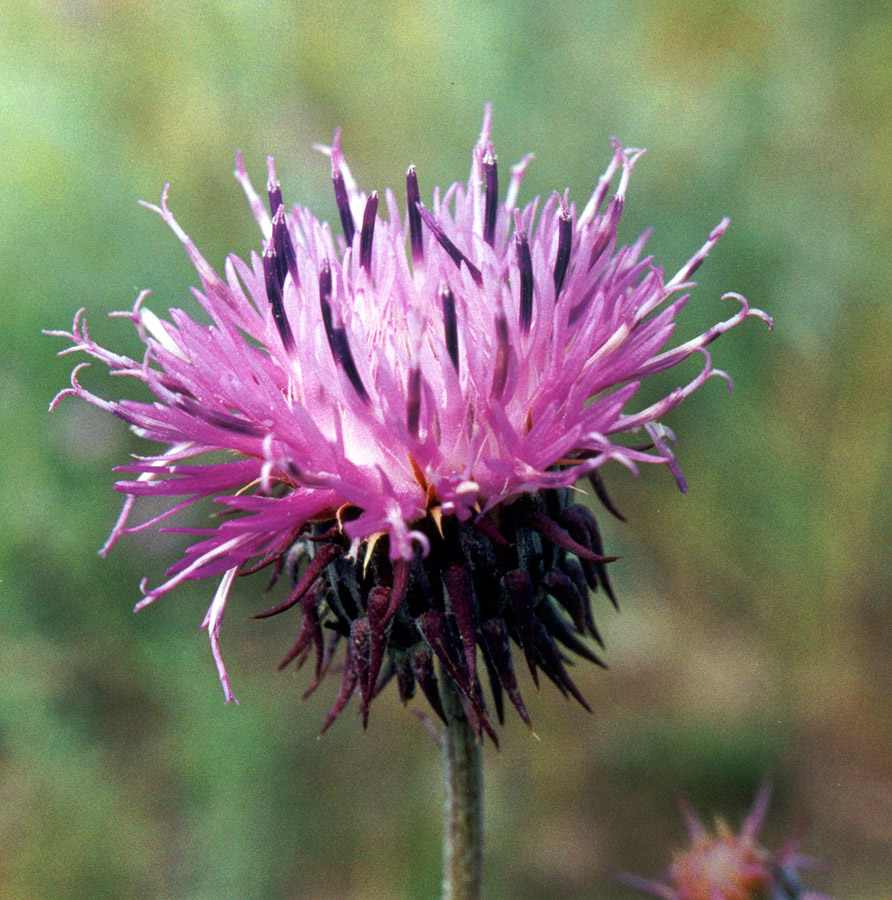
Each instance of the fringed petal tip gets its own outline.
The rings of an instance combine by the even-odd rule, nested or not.
[[[240,567],[236,566],[226,572],[220,582],[200,628],[208,630],[212,654],[224,695],[224,704],[230,704],[239,705],[231,687],[229,676],[222,655],[219,642],[219,637],[226,606],[233,583],[239,571]]]
[[[710,373],[710,377],[718,377],[724,380],[727,384],[728,392],[732,392],[734,385],[733,380],[729,374],[723,370],[719,369],[712,369]]]
[[[646,148],[628,147],[624,146],[620,139],[612,135],[609,139],[609,144],[614,150],[616,155],[615,158],[617,163],[624,163],[632,167],[642,155],[646,153]]]
[[[41,333],[46,336],[58,337],[62,337],[75,342],[79,341],[80,322],[85,313],[85,307],[81,307],[76,312],[73,318],[72,330],[68,332],[61,330],[42,329]],[[58,356],[70,351],[69,347],[64,350],[59,352]]]
[[[241,148],[236,149],[235,167],[233,172],[233,176],[240,181],[248,176],[244,163],[243,152]]]
[[[616,160],[622,169],[620,180],[615,192],[615,199],[620,202],[624,200],[630,179],[633,167],[646,151],[646,148],[624,147],[617,138],[611,137],[610,142],[616,152]]]
[[[155,591],[150,591],[148,588],[148,578],[146,577],[141,579],[139,586],[140,591],[143,595],[143,599],[137,602],[134,607],[134,613],[138,613],[144,608],[152,603],[160,595]]]
[[[63,397],[68,396],[77,396],[77,392],[75,388],[70,387],[61,390],[54,396],[49,405],[48,410],[49,412],[53,412]],[[84,366],[90,365],[85,363]]]
[[[340,137],[341,129],[336,127],[331,144],[326,144],[319,142],[315,142],[311,145],[312,149],[318,152],[329,159],[333,159],[340,147]]]
[[[79,364],[72,370],[70,378],[71,386],[58,392],[50,403],[49,411],[53,411],[64,396],[77,396],[109,412],[114,413],[115,404],[106,401],[88,391],[80,385],[77,379],[80,372],[85,369],[90,367],[90,363],[85,362]]]
[[[101,558],[105,559],[122,534],[128,531],[126,525],[135,502],[136,498],[133,494],[125,498],[125,499],[118,517],[106,541],[103,545],[97,552]]]
[[[152,293],[151,289],[144,289],[138,294],[130,311],[112,311],[108,313],[108,318],[124,318],[129,320],[139,328],[141,324],[143,314],[142,307],[144,302]]]
[[[478,145],[489,141],[491,136],[492,128],[493,104],[490,100],[484,104],[483,117],[480,134],[478,141]]]
[[[139,205],[157,214],[168,224],[173,218],[168,207],[168,199],[171,183],[167,182],[163,187],[159,205],[143,200],[138,200]]]
[[[746,298],[742,295],[736,292],[728,292],[722,295],[721,299],[733,299],[738,301],[743,307],[741,319],[752,316],[760,319],[767,324],[769,330],[773,330],[774,326],[774,321],[772,317],[760,309],[751,306]]]
[[[190,261],[197,271],[205,290],[214,294],[225,302],[228,298],[228,287],[200,252],[195,244],[176,219],[170,210],[168,204],[168,198],[171,184],[167,182],[163,188],[160,201],[160,206],[142,200],[138,201],[141,206],[159,215],[167,226],[171,229],[184,248]]]

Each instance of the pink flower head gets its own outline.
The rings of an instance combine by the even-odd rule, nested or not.
[[[757,840],[766,815],[773,785],[770,780],[763,784],[739,832],[735,834],[723,820],[717,818],[715,832],[711,833],[702,823],[685,800],[679,803],[687,825],[689,846],[673,854],[673,860],[663,880],[656,881],[625,874],[619,876],[621,881],[630,887],[658,900],[832,900],[824,895],[805,890],[801,884],[797,870],[815,865],[813,860],[799,853],[800,835],[790,839],[777,853],[760,846]]]
[[[162,321],[138,297],[129,317],[146,346],[142,361],[119,356],[92,341],[80,311],[70,333],[54,332],[111,369],[146,383],[155,401],[105,400],[79,385],[75,368],[70,393],[123,418],[140,437],[166,446],[117,470],[136,476],[115,484],[128,498],[103,553],[123,534],[153,525],[202,498],[212,497],[230,513],[207,529],[187,530],[198,538],[156,587],[144,587],[139,609],[187,579],[219,578],[219,587],[205,620],[227,699],[233,699],[217,642],[222,615],[236,575],[288,561],[297,586],[282,608],[300,603],[305,617],[292,658],[301,662],[315,646],[318,676],[330,663],[332,639],[347,639],[343,695],[363,694],[363,710],[386,678],[397,674],[404,698],[418,683],[429,697],[437,693],[430,653],[462,689],[463,701],[479,723],[488,722],[476,678],[476,648],[480,647],[494,680],[522,710],[510,662],[509,637],[563,690],[576,694],[553,642],[592,655],[572,634],[585,628],[593,635],[586,585],[608,588],[595,520],[584,506],[568,506],[564,490],[586,475],[610,508],[597,470],[611,459],[636,472],[640,463],[665,463],[685,488],[660,420],[713,375],[728,376],[713,367],[706,345],[750,315],[771,321],[735,293],[739,311],[695,339],[666,350],[694,272],[728,226],[725,218],[677,274],[669,280],[644,252],[646,234],[627,247],[618,245],[617,230],[631,171],[642,152],[613,143],[613,158],[581,211],[566,194],[516,205],[529,156],[512,168],[507,190],[501,194],[487,108],[467,184],[455,184],[424,204],[414,166],[408,169],[404,214],[393,193],[360,192],[344,159],[337,134],[328,149],[342,233],[337,237],[304,206],[286,210],[271,158],[269,162],[269,215],[238,158],[236,172],[264,236],[263,253],[247,263],[231,255],[219,276],[169,212],[166,187],[156,211],[180,239],[199,274],[202,289],[192,291],[210,321],[197,321],[178,308]],[[700,373],[653,404],[635,409],[632,402],[642,379],[694,356],[701,358]],[[130,509],[139,496],[170,497],[170,508],[149,522],[129,526]],[[489,603],[471,560],[495,566],[495,600]],[[642,430],[650,437],[636,446],[626,437]],[[334,637],[326,643],[318,629],[328,623]],[[470,534],[483,537],[485,548],[471,548]],[[352,566],[351,587],[338,584]]]

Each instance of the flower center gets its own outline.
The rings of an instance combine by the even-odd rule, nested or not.
[[[716,837],[705,838],[690,850],[678,856],[673,863],[671,871],[679,900],[714,900],[719,897],[723,900],[758,900],[770,877],[763,854],[728,831]]]

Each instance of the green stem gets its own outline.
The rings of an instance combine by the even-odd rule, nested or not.
[[[481,747],[465,715],[451,679],[445,675],[441,680],[444,705],[448,724],[442,739],[445,790],[444,869],[442,900],[480,900],[482,889],[482,859],[483,839]]]

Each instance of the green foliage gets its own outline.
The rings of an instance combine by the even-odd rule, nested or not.
[[[134,350],[126,324],[103,319],[151,286],[156,310],[193,304],[186,287],[196,278],[172,235],[135,200],[155,200],[170,180],[172,207],[214,265],[259,248],[259,238],[231,172],[237,146],[260,184],[266,152],[276,154],[285,195],[334,218],[325,161],[310,149],[340,125],[353,170],[364,186],[396,185],[414,161],[426,191],[464,175],[485,100],[494,101],[496,148],[507,163],[534,149],[527,195],[567,186],[579,200],[609,160],[608,134],[650,148],[632,180],[626,235],[655,225],[651,248],[669,269],[685,260],[724,213],[734,224],[702,270],[682,327],[692,334],[733,311],[716,298],[733,288],[776,317],[774,335],[750,321],[715,345],[716,362],[736,377],[732,398],[713,382],[672,417],[691,493],[681,498],[664,472],[604,472],[629,525],[610,528],[609,546],[624,553],[614,570],[625,608],[606,627],[611,673],[578,673],[595,716],[561,705],[547,688],[532,709],[540,743],[514,722],[487,761],[488,898],[627,897],[605,877],[615,867],[656,872],[682,838],[670,796],[677,788],[734,818],[767,770],[784,774],[769,834],[809,818],[808,850],[832,863],[826,892],[859,900],[892,898],[892,766],[889,461],[892,441],[889,223],[892,218],[892,20],[885,5],[806,0],[771,3],[520,2],[327,3],[22,0],[0,15],[0,248],[3,315],[0,468],[0,885],[8,900],[138,897],[191,900],[428,898],[439,883],[438,757],[423,728],[392,699],[376,704],[368,734],[348,715],[319,743],[315,738],[335,686],[300,704],[307,677],[274,673],[295,624],[241,622],[263,604],[262,583],[249,581],[235,600],[222,637],[242,706],[224,708],[200,621],[213,588],[194,585],[133,618],[138,582],[176,559],[177,541],[144,534],[125,539],[106,562],[94,556],[118,510],[109,470],[138,447],[123,427],[70,400],[51,418],[44,410],[72,367],[40,328],[64,328],[84,305],[95,337]],[[84,382],[107,396],[117,389],[91,370]]]

